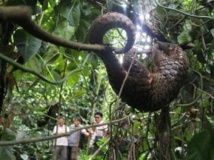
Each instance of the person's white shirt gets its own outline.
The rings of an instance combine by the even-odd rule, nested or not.
[[[56,135],[65,133],[69,132],[69,127],[68,127],[65,125],[62,126],[58,125],[56,126],[55,126],[53,130],[53,134],[57,134]],[[67,136],[63,136],[65,137],[60,137],[56,139],[56,145],[59,146],[68,146],[68,143]],[[55,140],[54,141],[55,143]]]
[[[107,136],[105,134],[107,133],[108,127],[107,125],[102,125],[104,126],[97,126],[94,133],[95,137],[97,136],[102,137]],[[105,122],[101,121],[98,123],[95,124],[102,124]]]
[[[102,126],[97,126],[94,131],[91,137],[91,139],[89,143],[89,147],[93,147],[94,145],[94,144],[96,137],[102,137],[107,136],[105,134],[107,133],[108,129],[108,125],[104,125]],[[103,124],[104,122],[105,121],[101,121],[98,123],[94,123],[97,124]]]

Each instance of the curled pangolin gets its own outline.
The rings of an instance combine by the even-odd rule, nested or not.
[[[187,75],[188,65],[189,67],[188,59],[185,52],[176,44],[167,43],[158,41],[156,41],[152,47],[152,54],[154,59],[153,68],[150,72],[140,61],[134,59],[133,65],[123,87],[122,92],[120,98],[125,102],[132,107],[137,109],[141,111],[155,111],[163,108],[167,106],[176,98],[178,94],[180,89],[183,85]],[[103,37],[107,31],[113,28],[122,28],[126,31],[128,38],[127,43],[122,51],[126,53],[124,57],[123,63],[121,64],[115,54],[110,50],[100,52],[96,52],[105,65],[108,74],[109,82],[116,94],[119,94],[120,89],[123,82],[127,74],[128,69],[133,59],[133,54],[136,50],[132,48],[134,42],[135,36],[135,28],[131,21],[125,15],[113,12],[99,17],[94,21],[90,29],[89,34],[89,42],[93,44],[103,44]]]

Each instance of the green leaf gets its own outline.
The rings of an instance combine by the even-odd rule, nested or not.
[[[76,35],[77,41],[84,42],[86,40],[87,34],[84,34],[88,32],[88,29],[91,24],[92,23],[90,23],[87,21],[81,18],[79,24],[78,29],[77,27]]]
[[[0,146],[0,159],[3,160],[15,160],[15,157],[13,151],[13,147],[11,146],[2,146],[4,147]]]
[[[2,132],[1,140],[10,141],[15,140],[16,139],[16,135],[11,129],[7,128]]]
[[[49,58],[56,54],[59,54],[59,48],[57,46],[50,44],[46,52],[46,53],[43,57],[45,62],[49,61],[47,60],[49,59],[51,59]]]
[[[61,76],[57,71],[53,70],[51,71],[52,77],[54,77],[55,82],[56,81],[61,80]]]
[[[214,123],[211,117],[207,116],[205,116],[204,121],[203,125],[204,123],[204,129],[209,130],[207,131],[211,131],[209,132],[214,134],[214,127],[213,129]],[[214,136],[213,137],[214,139]]]
[[[190,160],[210,160],[212,159],[212,155],[214,146],[213,137],[214,134],[212,134],[208,131],[202,131],[202,132],[195,134],[191,140],[188,144],[187,151],[187,159]]]
[[[80,20],[81,19],[80,16],[81,15],[80,12],[81,14],[80,7],[80,3],[78,4],[77,5],[73,7],[72,12],[74,22],[73,23],[77,29],[77,26],[79,26]],[[68,19],[68,20],[71,24],[70,19]]]
[[[29,69],[30,68],[34,70],[35,70],[35,71],[40,73],[43,69],[44,65],[42,62],[43,61],[40,61],[37,57],[33,57],[27,62],[26,67],[27,65]]]
[[[55,0],[49,0],[50,5],[51,5],[53,8],[56,4]]]
[[[177,40],[179,44],[185,44],[192,41],[192,38],[189,30],[184,30],[183,33],[182,31],[180,35],[178,35]]]
[[[53,54],[49,54],[45,57],[46,59],[45,60],[45,64],[52,64],[57,60],[60,55],[59,53],[55,53]]]
[[[13,148],[12,146],[5,146],[1,147],[0,145],[0,159],[3,160],[12,160],[14,159]],[[11,129],[7,128],[2,132],[1,139],[1,140],[6,141],[11,141],[16,139],[16,135]]]
[[[41,46],[41,40],[34,37],[30,35],[26,32],[24,30],[20,29],[19,31],[18,29],[14,35],[14,40],[15,44],[18,49],[19,52],[26,62],[30,57],[31,57],[35,55],[39,50]]]
[[[137,122],[137,120],[134,124],[134,129],[133,130],[136,134],[138,132],[141,126],[141,122]]]
[[[63,20],[57,24],[57,26],[53,32],[53,34],[64,39],[69,40],[71,39],[74,34],[75,30],[75,27],[69,26],[69,25],[66,20]]]
[[[68,22],[70,26],[72,26],[76,28],[79,24],[80,18],[80,12],[81,14],[80,8],[81,4],[79,3],[75,5],[70,1],[66,1],[68,0],[64,1],[61,1],[57,7],[57,9],[61,16],[65,18]]]
[[[160,17],[161,18],[163,19],[166,18],[167,14],[166,10],[161,7],[157,6],[156,9],[156,11]]]
[[[67,80],[67,84],[70,86],[72,86],[76,84],[79,80],[80,76],[80,72],[75,72],[77,73],[73,73]]]
[[[74,92],[72,96],[71,95],[71,99],[79,98],[81,96],[85,94],[85,91],[83,90],[79,90],[75,92]]]

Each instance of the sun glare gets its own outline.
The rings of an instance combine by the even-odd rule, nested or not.
[[[142,25],[143,24],[150,19],[150,15],[144,11],[142,11],[138,10],[136,13],[138,16],[136,24],[136,36],[135,43],[133,47],[137,49],[138,54],[140,54],[140,56],[139,57],[144,59],[145,57],[146,59],[149,50],[151,50],[151,46],[152,38],[143,30]],[[125,14],[128,7],[129,6],[125,3],[121,4],[122,7],[125,12]],[[122,55],[118,55],[119,62],[122,64],[123,62],[123,57]],[[111,43],[115,44],[117,43],[113,40],[119,40],[114,38],[111,41]],[[123,35],[124,32],[120,32],[119,36],[120,38],[122,34]],[[136,7],[132,6],[135,11]],[[134,14],[134,11],[130,11],[129,9],[129,12],[133,12]],[[122,41],[119,42],[122,43]]]
[[[127,9],[127,5],[128,4],[124,3],[121,5],[123,9]]]

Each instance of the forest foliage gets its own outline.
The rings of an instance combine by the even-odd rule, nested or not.
[[[52,155],[52,140],[34,142],[30,140],[50,136],[57,116],[61,115],[66,118],[66,123],[70,124],[75,116],[81,116],[84,125],[92,124],[94,111],[100,111],[104,113],[106,122],[122,119],[120,123],[111,124],[111,134],[109,139],[103,139],[100,145],[107,144],[103,148],[106,153],[105,159],[160,159],[162,149],[159,144],[159,140],[161,111],[148,113],[135,110],[121,102],[117,102],[117,97],[110,87],[104,65],[92,51],[80,51],[54,45],[32,36],[16,23],[1,21],[0,28],[1,43],[0,50],[0,105],[1,109],[0,124],[0,159],[8,160],[15,159],[19,160],[36,159],[50,159]],[[88,44],[87,34],[91,24],[96,17],[109,11],[122,11],[140,28],[136,45],[144,49],[149,47],[154,39],[179,44],[187,53],[190,64],[188,75],[188,81],[180,91],[178,97],[170,104],[169,121],[170,144],[165,151],[171,159],[206,160],[214,159],[213,151],[214,147],[214,54],[213,46],[214,42],[214,14],[212,1],[180,0],[169,1],[157,0],[153,2],[137,0],[116,0],[112,1],[96,0],[58,0],[0,0],[1,7],[24,5],[30,6],[33,12],[32,18],[37,24],[50,33],[67,40]],[[85,139],[80,154],[81,159],[88,159],[94,156],[87,154],[89,140]],[[113,31],[108,34],[107,41],[117,43],[122,41],[121,35]],[[144,63],[150,65],[152,61],[145,53],[140,57]],[[7,141],[14,142],[14,145],[4,145]],[[125,11],[120,10],[125,3],[127,6]],[[134,18],[142,14],[143,20]]]

